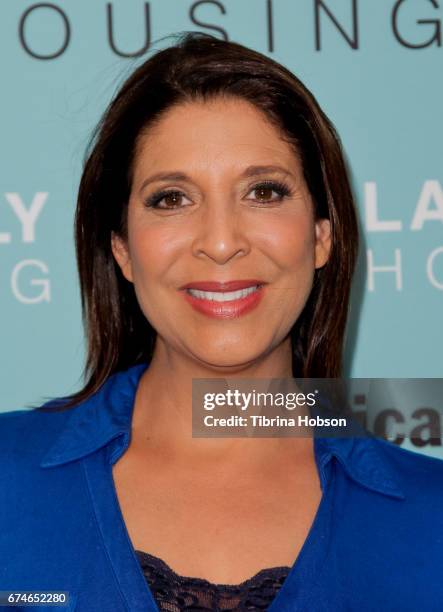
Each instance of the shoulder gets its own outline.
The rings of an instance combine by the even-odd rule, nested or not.
[[[65,425],[71,413],[71,409],[62,410],[63,400],[53,400],[37,408],[17,410],[0,413],[0,476],[11,469],[17,470],[26,463],[37,463],[43,454]]]
[[[429,502],[433,501],[443,505],[443,459],[427,456],[422,453],[403,448],[391,442],[374,437],[373,442],[390,472],[394,477],[399,487],[404,493],[406,499],[429,507]]]

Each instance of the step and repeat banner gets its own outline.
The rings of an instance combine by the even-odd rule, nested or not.
[[[392,388],[392,379],[438,379],[443,377],[442,345],[443,341],[443,2],[439,0],[315,0],[117,0],[62,0],[40,4],[24,0],[2,0],[0,7],[1,101],[0,180],[0,370],[1,382],[0,411],[20,409],[78,389],[85,355],[73,241],[73,216],[84,151],[93,128],[119,86],[141,60],[168,43],[165,35],[189,31],[202,31],[252,47],[286,65],[309,87],[339,131],[351,170],[362,228],[362,246],[355,282],[346,347],[346,376],[357,378],[391,378],[387,406],[381,398],[373,410],[385,410],[385,424],[395,424],[394,442],[425,453],[443,456],[441,441],[441,406],[425,394],[416,398],[414,426],[401,422],[402,403],[412,397]],[[369,410],[368,392],[355,390],[362,410]],[[426,438],[426,420],[432,410],[433,435]],[[407,437],[412,428],[423,427],[421,440]]]

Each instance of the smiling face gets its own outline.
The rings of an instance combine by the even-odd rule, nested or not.
[[[314,220],[314,206],[304,180],[301,164],[293,149],[260,111],[244,100],[232,98],[190,102],[172,108],[139,139],[134,161],[133,178],[128,206],[127,241],[115,235],[112,240],[113,253],[125,277],[132,282],[142,311],[157,333],[157,345],[214,368],[222,368],[252,364],[288,346],[290,330],[301,312],[311,290],[315,268],[325,265],[330,247],[330,229],[328,220]],[[238,284],[222,285],[231,281],[246,281]],[[198,284],[204,281],[217,283],[213,285]]]

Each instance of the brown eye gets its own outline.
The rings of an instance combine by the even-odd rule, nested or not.
[[[256,199],[260,201],[267,201],[272,200],[272,195],[274,191],[270,186],[262,186],[254,189],[255,195],[256,195]]]
[[[168,210],[181,208],[190,204],[184,204],[183,199],[184,201],[185,197],[183,193],[179,191],[175,190],[165,190],[155,193],[146,200],[145,203],[146,206],[151,208],[156,209]]]
[[[171,192],[163,197],[163,201],[166,206],[169,207],[173,207],[181,204],[182,194],[175,192]]]
[[[256,185],[251,189],[250,193],[254,197],[250,198],[257,202],[266,204],[267,203],[274,203],[281,202],[283,199],[291,194],[290,190],[285,184],[275,181],[267,181]]]

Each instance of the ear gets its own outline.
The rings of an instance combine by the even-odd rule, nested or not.
[[[122,237],[118,235],[114,232],[112,232],[111,239],[111,247],[113,255],[122,272],[123,275],[128,281],[133,282],[132,268],[131,261],[127,244]]]
[[[329,219],[324,218],[316,220],[315,227],[316,240],[315,247],[315,269],[320,268],[324,266],[328,260],[331,247],[331,231]]]

